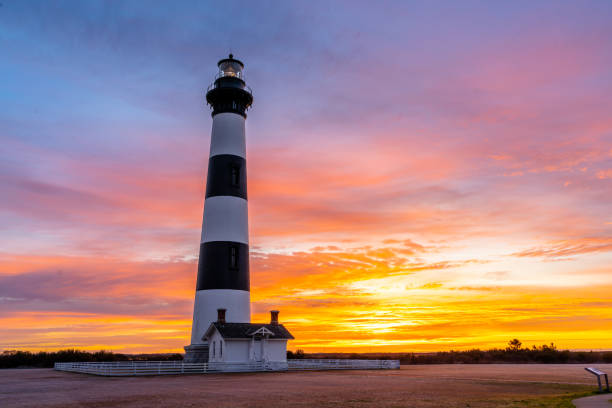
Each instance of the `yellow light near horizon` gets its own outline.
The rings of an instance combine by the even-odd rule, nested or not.
[[[612,281],[601,264],[603,255],[590,256],[588,262],[566,261],[561,265],[513,257],[485,260],[458,259],[442,262],[426,259],[407,259],[398,249],[391,246],[384,249],[359,248],[267,254],[265,258],[254,255],[252,295],[252,322],[268,322],[270,309],[279,309],[281,322],[289,328],[296,338],[288,344],[290,349],[301,348],[308,352],[421,352],[457,349],[504,347],[510,338],[520,338],[525,345],[556,343],[560,348],[581,349],[610,349],[612,310],[611,306]],[[158,313],[140,314],[90,313],[47,311],[22,311],[0,317],[0,323],[4,328],[1,348],[6,349],[55,350],[69,347],[90,350],[104,349],[130,353],[163,351],[182,352],[191,331],[191,305],[186,303],[179,309],[167,310],[165,306]],[[173,281],[176,290],[166,291],[166,280],[172,280],[174,275],[161,268],[156,276],[156,283],[143,287],[123,287],[113,291],[89,292],[96,296],[114,296],[122,300],[127,293],[145,300],[153,293],[168,296],[158,304],[168,304],[191,295],[180,295],[184,290]],[[193,276],[193,264],[172,264],[172,271],[185,271],[185,276]],[[142,264],[122,265],[126,277],[141,270]],[[582,267],[580,275],[570,273],[577,266]],[[59,258],[48,263],[61,265],[63,261]],[[195,283],[185,279],[182,285],[189,286]],[[535,279],[527,280],[528,274],[537,274]],[[79,258],[68,262],[86,262]]]

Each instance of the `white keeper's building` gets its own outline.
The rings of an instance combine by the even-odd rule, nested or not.
[[[286,368],[287,360],[287,341],[294,338],[288,330],[278,322],[278,311],[271,311],[271,323],[238,323],[226,322],[225,317],[226,309],[218,309],[218,320],[211,323],[202,340],[207,342],[209,346],[209,363],[243,363],[247,362],[256,363],[268,363],[278,369]]]

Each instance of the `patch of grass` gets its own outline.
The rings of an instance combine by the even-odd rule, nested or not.
[[[575,399],[595,395],[595,392],[578,392],[576,393],[572,393],[554,396],[539,397],[513,401],[510,405],[507,405],[508,408],[575,408],[571,401]]]
[[[542,395],[532,394],[528,391],[514,396],[506,395],[506,397],[474,400],[464,402],[463,405],[459,404],[456,407],[483,408],[575,408],[571,401],[580,398],[598,394],[583,387],[576,388],[570,387],[574,389],[556,390]]]

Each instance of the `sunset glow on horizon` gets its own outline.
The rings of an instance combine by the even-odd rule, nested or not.
[[[408,3],[359,4],[277,2],[255,7],[248,3],[181,3],[168,10],[166,3],[22,2],[6,0],[0,9],[0,141],[0,227],[0,350],[53,350],[68,348],[136,353],[181,352],[189,344],[211,124],[203,93],[216,74],[216,62],[231,50],[242,60],[255,100],[246,122],[251,265],[252,321],[269,321],[268,310],[280,309],[280,319],[295,337],[288,347],[312,352],[417,352],[502,347],[514,337],[528,346],[553,342],[562,349],[612,349],[612,3],[513,2],[505,5],[476,2],[446,3],[446,7]]]

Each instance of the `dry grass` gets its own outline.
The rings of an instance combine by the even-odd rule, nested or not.
[[[456,407],[466,408],[513,407],[571,407],[570,400],[594,389],[594,380],[578,365],[438,365],[434,366],[403,366],[402,370],[386,371],[362,371],[262,373],[114,378],[99,377],[54,371],[49,369],[0,370],[0,407],[127,407],[131,408],[168,406],[185,407],[326,407],[364,408],[369,407],[397,408]]]

